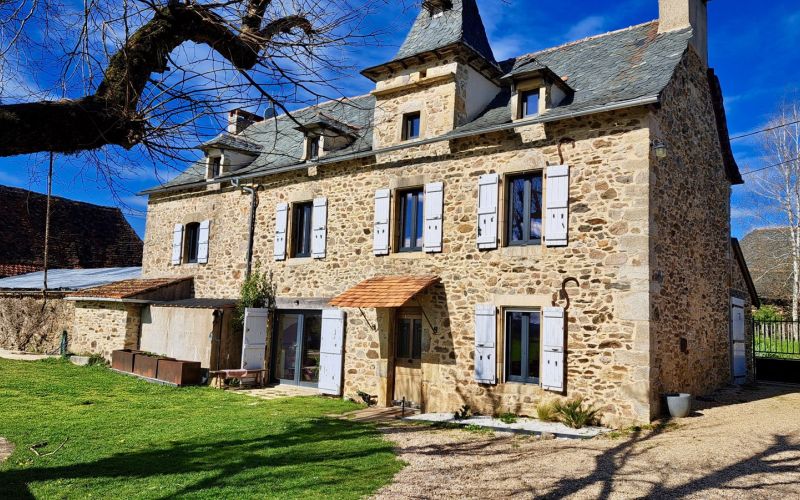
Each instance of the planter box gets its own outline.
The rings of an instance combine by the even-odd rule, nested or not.
[[[126,349],[112,351],[112,368],[121,371],[129,373],[133,373],[134,357],[137,351]]]
[[[136,353],[134,357],[133,368],[133,373],[144,377],[156,379],[157,374],[158,362],[159,358],[143,354]]]
[[[157,362],[157,379],[180,386],[187,385],[199,385],[201,378],[201,362],[175,360],[173,359],[159,359]]]

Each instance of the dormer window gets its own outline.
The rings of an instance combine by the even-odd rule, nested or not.
[[[208,156],[208,178],[213,179],[219,177],[222,173],[222,167],[221,156]]]
[[[403,116],[402,140],[418,139],[420,135],[420,129],[421,119],[420,112],[416,112],[412,113],[408,113]]]
[[[311,160],[315,160],[319,158],[322,147],[321,143],[323,138],[320,136],[309,136],[307,139],[307,159]]]
[[[520,96],[521,114],[520,118],[532,117],[538,115],[539,113],[540,90],[537,89],[520,92]]]
[[[423,6],[429,13],[431,17],[440,17],[447,10],[451,10],[453,6],[452,0],[423,0]]]

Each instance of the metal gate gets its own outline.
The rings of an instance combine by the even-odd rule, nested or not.
[[[756,378],[760,380],[769,381],[800,383],[800,322],[788,321],[761,321],[753,320],[753,327],[754,340],[753,347],[756,369]]]

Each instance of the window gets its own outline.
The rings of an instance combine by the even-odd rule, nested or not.
[[[186,262],[191,263],[198,263],[199,239],[199,234],[200,224],[196,222],[187,224],[185,227],[184,246],[184,251],[186,258]]]
[[[511,177],[508,182],[508,203],[507,210],[508,216],[507,239],[509,245],[537,245],[541,243],[542,231],[542,172],[537,172]]]
[[[218,178],[221,174],[221,156],[214,156],[209,158],[209,172],[210,178]]]
[[[423,244],[423,237],[424,215],[423,207],[424,203],[424,193],[422,189],[416,189],[400,192],[398,196],[399,202],[399,208],[398,212],[399,216],[399,251],[421,251]]]
[[[541,317],[539,311],[507,311],[505,319],[506,359],[506,379],[512,381],[526,383],[538,383],[540,372],[540,347]]]
[[[308,136],[307,141],[307,145],[308,149],[307,154],[307,159],[318,159],[320,154],[321,146],[321,137]]]
[[[420,318],[402,317],[398,320],[397,340],[396,353],[395,357],[400,359],[417,360],[421,359],[422,341],[422,322]]]
[[[296,258],[311,257],[311,225],[313,205],[312,202],[294,203],[292,209],[292,223],[291,256]]]
[[[420,115],[419,111],[414,113],[408,113],[403,116],[403,123],[402,140],[408,140],[418,138],[420,134]]]
[[[535,116],[539,114],[539,103],[540,93],[538,89],[536,90],[525,91],[520,93],[521,118]]]

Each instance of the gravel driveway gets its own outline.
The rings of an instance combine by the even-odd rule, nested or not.
[[[800,388],[763,386],[759,388],[728,389],[703,402],[697,402],[697,412],[667,430],[644,431],[614,438],[603,437],[587,441],[538,440],[530,437],[478,434],[462,430],[433,430],[420,426],[398,425],[386,427],[383,432],[397,445],[400,458],[409,464],[391,484],[378,492],[377,498],[439,498],[444,497],[491,498],[517,496],[525,497],[624,498],[638,497],[663,498],[772,497],[797,498],[800,494]]]

